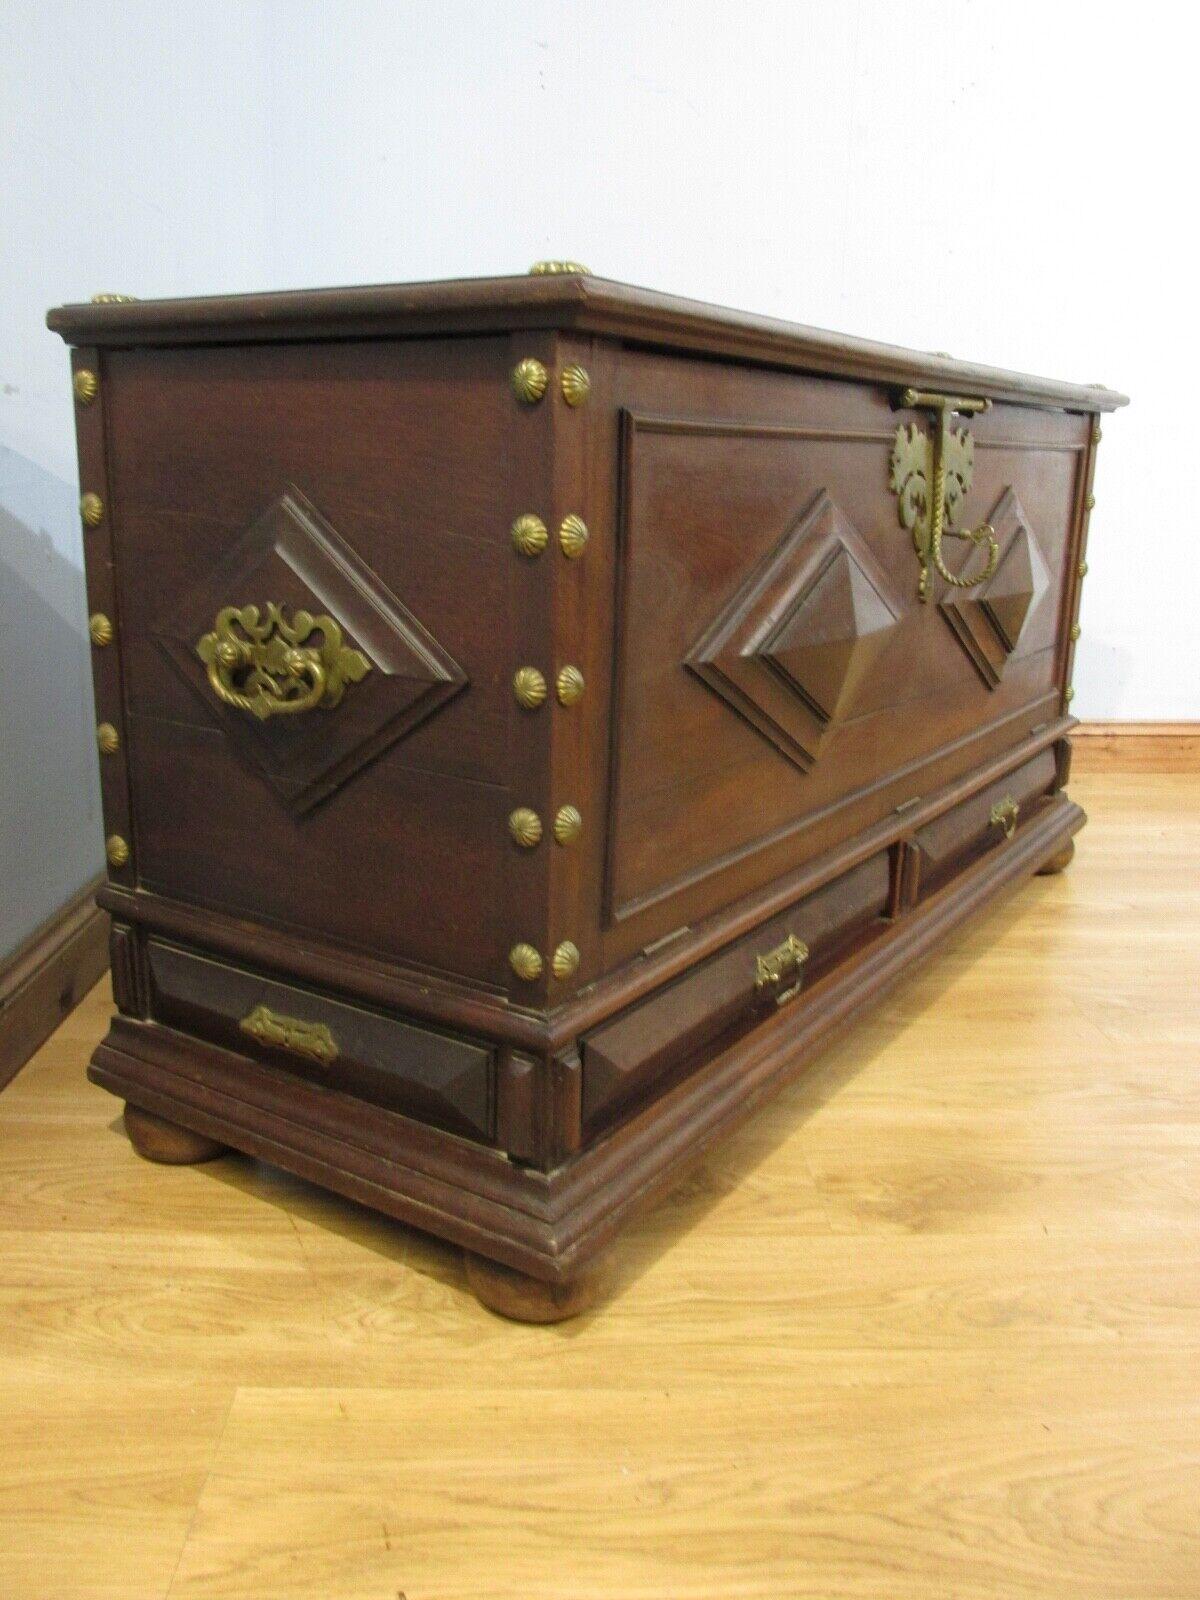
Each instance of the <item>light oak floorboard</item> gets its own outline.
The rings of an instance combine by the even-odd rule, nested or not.
[[[625,1234],[612,1297],[596,1313],[552,1329],[503,1324],[475,1304],[452,1249],[239,1155],[196,1168],[155,1168],[137,1160],[119,1129],[119,1106],[82,1076],[110,1006],[104,985],[70,1017],[0,1099],[0,1594],[13,1600],[398,1600],[841,1600],[1194,1600],[1200,1593],[1200,777],[1142,772],[1078,774],[1072,790],[1092,815],[1069,871],[1034,883],[943,952]]]

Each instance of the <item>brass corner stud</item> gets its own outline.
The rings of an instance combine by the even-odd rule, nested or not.
[[[581,557],[588,542],[589,531],[583,518],[571,512],[563,518],[559,530],[559,542],[564,557],[573,560]]]
[[[124,838],[116,833],[106,839],[106,854],[108,862],[115,867],[121,867],[127,864],[130,858],[130,847]]]
[[[526,513],[517,517],[511,526],[511,536],[515,550],[520,554],[530,558],[540,555],[547,545],[549,537],[548,531],[543,521],[536,514]]]
[[[573,804],[564,804],[558,809],[554,821],[554,835],[557,842],[565,847],[577,839],[582,831],[583,821],[580,811]]]
[[[94,646],[103,647],[111,643],[114,636],[114,627],[109,618],[103,613],[98,612],[89,617],[89,635]]]
[[[533,848],[540,842],[543,834],[542,822],[536,811],[527,807],[518,807],[511,812],[508,821],[509,831],[516,844],[523,848]]]
[[[567,665],[560,669],[556,679],[556,691],[559,702],[564,706],[574,705],[582,698],[585,686],[582,672],[577,666]]]
[[[97,725],[96,734],[97,744],[101,755],[114,755],[120,748],[120,741],[118,731],[112,723],[103,722]]]
[[[516,365],[511,374],[511,382],[513,390],[518,400],[525,404],[533,405],[540,401],[545,394],[549,381],[546,367],[535,358],[525,358]]]
[[[137,297],[127,294],[103,292],[94,294],[90,297],[90,303],[94,305],[125,304],[136,303]]]
[[[89,528],[95,528],[102,522],[104,515],[104,505],[101,497],[93,492],[87,492],[80,498],[80,513],[83,521]]]
[[[591,381],[586,369],[581,364],[573,363],[564,368],[560,380],[562,394],[567,406],[578,407],[585,403],[590,393]]]
[[[541,954],[531,945],[523,941],[513,946],[509,955],[510,966],[517,977],[525,981],[534,981],[541,975],[543,964]]]
[[[548,691],[544,675],[536,667],[524,666],[515,672],[512,682],[514,695],[520,705],[525,709],[532,710],[541,706],[546,700]]]
[[[86,406],[90,405],[95,399],[98,392],[99,384],[96,372],[86,368],[81,368],[74,373],[72,384],[74,395],[79,404]]]
[[[553,976],[560,981],[570,977],[577,971],[580,964],[580,951],[571,941],[563,941],[557,947],[552,958],[551,967]]]

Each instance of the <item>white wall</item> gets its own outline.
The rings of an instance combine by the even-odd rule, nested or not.
[[[46,306],[108,288],[148,296],[521,271],[537,256],[571,255],[612,277],[880,338],[1127,390],[1136,403],[1105,426],[1073,709],[1086,718],[1200,717],[1193,489],[1195,25],[1183,6],[1006,0],[657,3],[653,0],[388,0],[7,0],[0,17],[6,132],[0,167],[0,443],[60,483],[75,477],[65,351],[41,326]],[[78,563],[77,529],[48,520],[51,539]]]

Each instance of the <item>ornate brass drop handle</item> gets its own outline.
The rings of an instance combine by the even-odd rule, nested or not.
[[[1003,828],[1006,839],[1011,840],[1014,836],[1020,805],[1011,795],[1007,795],[999,802],[992,807],[989,817],[989,826]]]
[[[339,704],[348,683],[360,682],[371,668],[364,654],[345,645],[339,625],[330,617],[298,609],[289,619],[284,606],[269,601],[264,618],[257,605],[224,607],[217,615],[213,630],[197,641],[197,654],[206,667],[209,686],[223,703],[263,720],[275,715],[294,715],[318,707],[331,708]]]
[[[904,390],[899,403],[905,408],[931,411],[938,421],[932,441],[914,424],[898,427],[891,457],[891,487],[898,496],[900,524],[911,531],[921,568],[918,592],[922,603],[929,599],[929,573],[931,565],[950,586],[967,589],[988,581],[995,572],[1000,552],[994,531],[987,522],[974,529],[960,530],[952,526],[969,491],[973,475],[974,442],[966,428],[951,432],[948,419],[952,413],[972,414],[990,410],[990,400],[923,392],[911,388]],[[946,565],[941,551],[944,537],[957,538],[978,545],[987,542],[988,558],[984,571],[972,577],[957,576]]]

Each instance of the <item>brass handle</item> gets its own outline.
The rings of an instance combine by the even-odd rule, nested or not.
[[[325,1024],[312,1023],[273,1012],[268,1006],[260,1004],[239,1022],[239,1029],[262,1043],[314,1059],[326,1066],[331,1065],[338,1057],[338,1048],[330,1030]]]
[[[924,392],[908,387],[898,402],[905,408],[931,411],[938,420],[932,441],[914,425],[898,427],[891,458],[891,487],[898,496],[901,525],[911,530],[921,569],[918,591],[922,603],[929,599],[929,573],[931,565],[952,588],[971,588],[988,581],[996,571],[999,555],[998,541],[990,524],[984,523],[975,529],[959,530],[952,527],[973,478],[974,441],[966,428],[951,432],[948,419],[953,413],[972,414],[990,410],[991,400]],[[942,543],[947,536],[977,544],[988,543],[988,558],[984,571],[973,578],[953,574],[943,560]]]
[[[1006,839],[1011,840],[1015,832],[1020,806],[1012,796],[1008,795],[992,807],[989,817],[989,826],[1003,828]]]
[[[209,686],[223,703],[263,720],[275,715],[294,715],[321,706],[329,709],[339,704],[348,683],[360,682],[371,668],[362,652],[346,647],[340,626],[330,617],[299,610],[289,619],[284,606],[269,601],[264,619],[257,605],[224,607],[217,615],[213,630],[197,641],[196,652],[206,667]]]
[[[781,944],[764,955],[757,956],[755,987],[758,992],[773,991],[777,1004],[783,1004],[800,991],[800,968],[809,955],[808,945],[790,933]],[[788,989],[782,989],[784,981],[793,977],[795,981]]]

